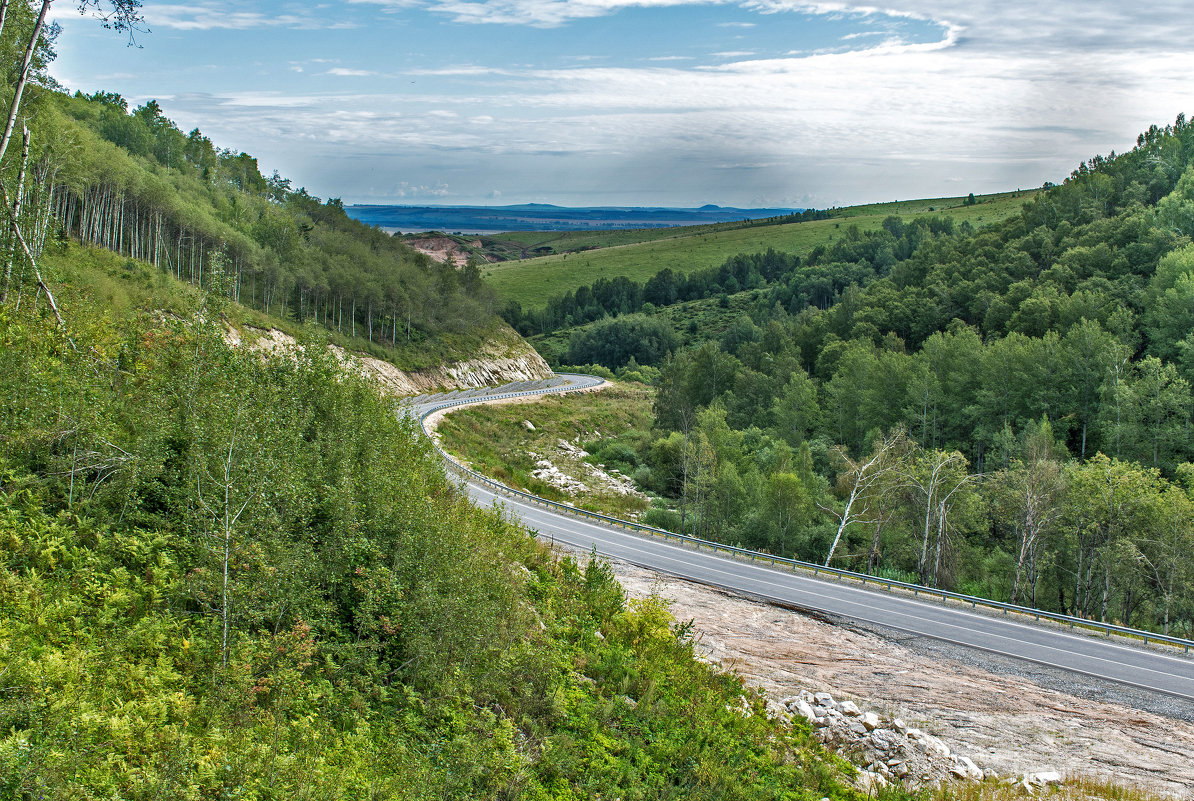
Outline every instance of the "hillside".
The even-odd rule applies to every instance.
[[[614,791],[722,798],[849,798],[849,768],[819,749],[806,728],[781,726],[764,716],[761,699],[693,658],[691,642],[657,598],[626,604],[616,582],[601,566],[558,559],[495,512],[472,508],[444,475],[430,446],[373,386],[344,369],[317,341],[273,358],[229,347],[223,321],[240,313],[220,297],[162,284],[152,267],[88,279],[95,262],[77,264],[89,288],[104,281],[126,299],[145,292],[198,304],[189,310],[121,310],[67,286],[61,294],[65,328],[30,301],[0,307],[0,658],[5,679],[0,714],[0,793],[7,797],[205,798],[213,795],[426,798],[585,797]]]
[[[556,363],[594,366],[655,387],[651,422],[596,430],[585,423],[601,411],[575,399],[576,431],[560,433],[653,496],[641,520],[657,526],[826,564],[1163,632],[1194,632],[1194,399],[1194,243],[1194,128],[1180,115],[1173,125],[1144,132],[1132,152],[1083,162],[1062,185],[1039,192],[1014,215],[978,229],[935,215],[904,221],[892,214],[874,231],[847,227],[833,243],[800,255],[771,251],[735,255],[716,268],[680,274],[664,269],[645,282],[600,279],[529,313],[509,308],[506,314]],[[518,449],[517,421],[494,409],[460,412],[458,426],[486,433],[484,444],[458,442],[467,459]]]
[[[367,351],[404,369],[418,369],[465,358],[480,347],[501,324],[494,316],[494,299],[473,268],[456,269],[435,262],[395,239],[349,218],[336,197],[323,202],[279,175],[262,176],[252,155],[221,149],[196,129],[184,135],[153,101],[132,110],[117,93],[70,96],[31,86],[24,107],[32,123],[21,212],[35,259],[53,242],[79,241],[147,262],[181,280],[219,292],[249,308],[299,324],[316,323],[347,348]],[[19,176],[20,148],[10,148],[6,163],[14,184]]]
[[[504,302],[516,302],[528,310],[541,308],[549,299],[602,278],[609,280],[622,276],[642,283],[661,270],[670,269],[680,275],[717,266],[737,254],[774,250],[803,255],[819,246],[830,246],[851,224],[863,231],[877,230],[888,215],[904,219],[933,214],[978,227],[1000,221],[1013,214],[1033,192],[1008,192],[976,197],[976,204],[968,204],[965,197],[931,199],[875,204],[831,210],[829,218],[784,223],[784,218],[692,228],[590,233],[503,234],[502,238],[526,249],[549,248],[558,254],[484,266],[485,279]]]
[[[367,349],[405,367],[423,367],[474,349],[496,327],[483,290],[465,273],[435,268],[379,234],[346,225],[340,209],[261,178],[250,157],[215,150],[199,135],[184,137],[148,105],[128,115],[117,97],[68,98],[42,88],[19,112],[33,146],[4,150],[0,179],[6,197],[17,197],[1,252],[9,254],[0,316],[0,798],[560,798],[627,797],[857,799],[852,768],[817,745],[808,727],[769,719],[759,695],[694,658],[692,638],[659,597],[628,602],[607,568],[558,558],[497,512],[473,508],[445,475],[426,438],[330,342]],[[28,5],[16,3],[3,26],[5,53],[33,29]],[[252,328],[279,348],[235,347]],[[39,70],[52,54],[43,38]]]

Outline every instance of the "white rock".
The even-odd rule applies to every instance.
[[[971,779],[981,781],[984,777],[984,773],[970,758],[963,756],[955,756],[956,762],[951,771],[962,778]]]
[[[872,712],[867,712],[862,715],[861,721],[864,727],[869,731],[873,731],[879,727],[881,722],[879,716]]]
[[[861,712],[855,703],[851,701],[845,701],[840,703],[840,709],[843,714],[853,716],[857,716],[861,715]]]
[[[802,698],[797,698],[794,705],[795,711],[801,715],[811,723],[815,723],[819,716],[815,712],[813,708]]]
[[[944,758],[948,759],[951,755],[950,749],[939,739],[931,735],[926,735],[921,739],[921,744],[925,751],[931,755],[935,753]]]
[[[818,704],[827,708],[837,709],[840,707],[831,694],[823,692],[820,692],[815,694],[814,698]]]
[[[528,420],[524,420],[522,423],[523,427],[528,431],[532,432],[536,430],[535,426]]]
[[[1040,771],[1028,775],[1028,780],[1040,786],[1047,786],[1060,784],[1062,780],[1062,776],[1059,772],[1053,771]]]
[[[856,785],[861,791],[870,795],[876,794],[878,790],[887,787],[889,783],[886,778],[877,772],[868,770],[864,771],[860,771],[856,780]]]
[[[903,732],[907,730],[906,723],[902,719],[897,717],[892,722],[893,727],[897,730]]]

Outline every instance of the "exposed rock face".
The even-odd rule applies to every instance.
[[[360,354],[354,354],[355,361],[362,373],[377,382],[385,391],[398,396],[415,395],[442,390],[467,389],[498,385],[510,382],[546,379],[552,375],[551,368],[528,344],[512,353],[508,343],[500,343],[500,347],[492,348],[488,343],[474,358],[419,371],[403,371],[386,362]],[[347,359],[347,354],[340,350],[340,354]]]
[[[457,390],[493,386],[515,381],[532,381],[552,377],[551,369],[538,353],[507,327],[502,327],[469,359],[422,370],[404,371],[385,361],[361,353],[351,353],[337,346],[331,346],[331,351],[343,362],[351,365],[385,391],[396,396],[409,396],[444,390]],[[279,330],[250,328],[245,332],[229,329],[228,340],[233,345],[245,344],[251,349],[272,353],[294,349],[297,345],[293,338]]]
[[[423,237],[404,240],[407,244],[417,251],[440,263],[452,262],[457,267],[465,265],[472,254],[457,242],[449,237]],[[482,245],[480,240],[472,240],[471,246],[479,249]]]

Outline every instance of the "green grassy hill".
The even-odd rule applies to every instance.
[[[485,281],[506,301],[518,301],[526,310],[542,306],[551,298],[603,278],[623,276],[642,282],[666,267],[680,274],[719,265],[734,255],[774,250],[802,254],[820,245],[831,244],[847,226],[855,225],[864,231],[878,229],[885,218],[892,215],[909,218],[932,213],[978,227],[1003,220],[1015,213],[1034,192],[1009,192],[976,197],[976,204],[966,205],[964,197],[927,199],[863,205],[834,210],[832,219],[775,225],[729,223],[695,228],[583,233],[504,234],[530,248],[549,245],[555,249],[590,247],[594,249],[489,265],[484,268]]]
[[[298,328],[313,322],[340,343],[393,362],[403,369],[420,369],[470,357],[500,322],[494,314],[495,299],[474,268],[456,269],[436,263],[386,233],[348,218],[338,198],[321,201],[277,174],[263,177],[253,156],[220,148],[196,129],[184,134],[152,101],[133,109],[119,94],[68,95],[41,87],[30,88],[24,108],[32,132],[27,170],[38,179],[24,182],[20,224],[27,232],[34,257],[54,260],[57,247],[77,243],[103,248],[230,299]],[[11,188],[20,176],[21,148],[9,148],[1,172]],[[18,265],[0,293],[21,293],[32,272]],[[0,252],[9,253],[12,236],[7,228],[0,230]],[[53,281],[71,281],[70,271],[58,271]]]

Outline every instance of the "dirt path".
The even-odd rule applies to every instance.
[[[980,767],[1006,776],[1052,770],[1067,774],[1101,778],[1194,800],[1194,723],[1115,703],[1079,697],[1080,687],[1068,692],[1024,676],[1024,665],[1006,665],[1007,672],[995,672],[947,655],[899,642],[896,636],[820,621],[811,617],[621,563],[612,566],[629,595],[640,598],[654,591],[673,601],[672,611],[679,621],[693,620],[704,657],[734,671],[776,700],[804,690],[829,692],[887,716],[896,716],[943,739],[951,749],[974,760]]]

